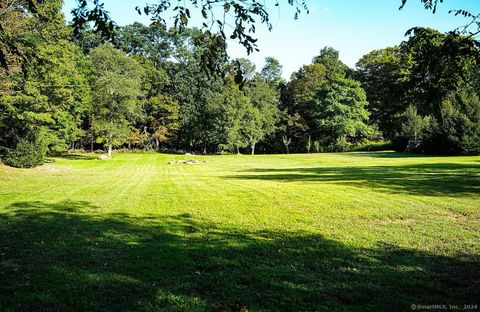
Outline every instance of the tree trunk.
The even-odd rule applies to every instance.
[[[255,143],[252,143],[251,146],[251,154],[252,156],[255,155]]]
[[[109,137],[108,147],[108,151],[107,155],[110,159],[112,155],[112,149],[113,149],[112,145],[113,141],[113,136],[111,133]]]
[[[237,155],[240,155],[239,147],[238,146],[236,147]]]
[[[289,154],[289,147],[290,146],[286,145],[287,154]]]

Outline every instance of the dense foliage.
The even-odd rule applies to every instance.
[[[46,146],[41,136],[34,138],[23,138],[19,139],[15,147],[8,150],[4,160],[4,163],[12,167],[25,168],[35,167],[44,163],[44,159],[43,158],[46,151]]]
[[[70,40],[71,30],[66,24],[60,11],[62,2],[53,0],[37,7],[36,15],[26,14],[19,3],[2,9],[2,27],[9,36],[0,45],[10,65],[7,69],[2,69],[0,77],[1,94],[0,101],[0,146],[4,153],[14,155],[18,144],[41,139],[52,153],[64,150],[84,134],[81,125],[86,113],[91,109],[90,92],[88,77],[90,70],[88,61],[79,48]],[[17,50],[12,51],[13,44]]]
[[[95,104],[92,113],[92,130],[96,135],[98,142],[103,143],[108,147],[108,156],[111,156],[113,144],[117,146],[125,142],[128,135],[130,120],[134,118],[135,112],[139,105],[138,97],[140,93],[141,78],[142,72],[139,64],[135,60],[109,45],[102,45],[92,50],[90,56],[94,72],[92,87],[92,99]]]
[[[478,119],[480,84],[480,55],[479,44],[473,39],[454,32],[443,34],[435,30],[426,28],[412,29],[409,39],[397,46],[371,52],[363,57],[357,64],[359,78],[367,93],[367,99],[371,105],[372,117],[371,121],[377,123],[384,137],[395,141],[397,149],[402,151],[409,150],[419,152],[468,155],[480,153],[480,147],[475,143],[480,134],[480,126]]]
[[[233,152],[270,153],[357,150],[383,140],[391,140],[397,149],[404,151],[469,155],[479,153],[480,120],[480,57],[478,41],[457,32],[443,33],[430,29],[420,28],[412,29],[407,40],[399,45],[371,52],[359,61],[356,69],[351,69],[339,59],[339,52],[329,47],[322,48],[318,55],[292,75],[289,81],[282,80],[282,65],[270,56],[259,70],[247,59],[232,60],[226,53],[226,44],[222,36],[198,29],[167,29],[162,23],[154,22],[148,26],[137,23],[115,29],[113,43],[105,44],[95,30],[85,27],[74,33],[61,14],[62,0],[39,1],[33,10],[26,1],[12,1],[9,6],[1,6],[1,37],[0,48],[3,63],[0,69],[0,155],[6,163],[27,167],[39,164],[45,153],[56,153],[79,148],[91,150],[105,149],[110,156],[113,147],[210,153]],[[42,147],[33,158],[27,155],[39,141]]]

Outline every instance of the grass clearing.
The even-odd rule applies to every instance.
[[[478,304],[480,294],[480,157],[427,157],[388,152],[298,155],[214,156],[194,156],[151,154],[115,154],[112,160],[98,161],[90,155],[70,155],[38,168],[25,170],[0,166],[0,310],[111,311],[141,310],[182,311],[226,310],[261,311],[318,310],[408,310],[412,304]],[[169,161],[191,158],[198,160],[196,165],[167,165]]]

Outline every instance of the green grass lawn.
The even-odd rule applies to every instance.
[[[201,311],[410,310],[410,305],[451,304],[480,304],[480,157],[425,157],[389,152],[359,153],[259,156],[188,156],[153,154],[115,154],[112,160],[98,161],[90,155],[71,155],[34,169],[15,169],[0,165],[0,311],[132,311]],[[167,161],[191,158],[199,160],[197,165],[168,165]]]

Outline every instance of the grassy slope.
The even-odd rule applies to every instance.
[[[21,170],[0,166],[0,310],[112,310],[232,310],[267,311],[353,309],[406,309],[415,304],[478,304],[480,284],[480,157],[424,157],[381,152],[307,155],[187,157],[207,161],[194,165],[167,165],[168,161],[186,157],[160,154],[116,154],[110,161],[96,161],[86,156],[59,158],[53,163],[35,169]]]

